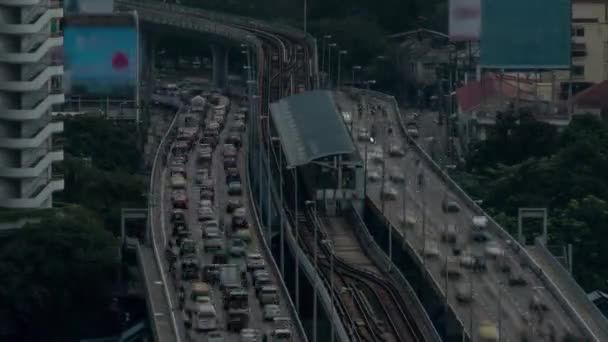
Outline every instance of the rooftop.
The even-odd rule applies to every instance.
[[[295,167],[304,165],[321,158],[335,155],[355,153],[356,149],[341,114],[338,110],[330,91],[317,90],[302,93],[282,99],[270,105],[271,116],[280,138],[281,144],[286,156],[288,167]]]

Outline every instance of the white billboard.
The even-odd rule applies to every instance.
[[[64,8],[66,15],[97,14],[109,14],[113,13],[114,8],[114,4],[113,0],[64,0]]]
[[[481,24],[481,0],[450,0],[449,5],[449,36],[451,41],[478,41],[480,36]]]

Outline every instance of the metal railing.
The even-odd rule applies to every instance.
[[[166,150],[166,144],[171,141],[168,138],[172,131],[176,123],[182,108],[180,107],[177,111],[167,130],[163,136],[155,151],[151,172],[148,197],[149,201],[148,210],[148,231],[157,266],[159,269],[162,282],[162,285],[168,306],[171,311],[171,321],[175,337],[177,342],[180,342],[180,337],[174,310],[173,302],[167,285],[168,283],[165,274],[165,272],[158,248],[156,242],[155,225],[158,224],[155,220],[154,212],[156,205],[156,194],[155,190],[157,177],[162,176],[162,172],[158,172],[164,167],[158,162],[165,157]],[[162,198],[158,198],[159,202],[163,200]],[[154,321],[150,323],[154,325]]]

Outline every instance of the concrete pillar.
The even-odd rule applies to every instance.
[[[227,82],[228,68],[228,49],[222,46],[218,45],[213,45],[211,46],[213,65],[213,72],[212,76],[213,82],[215,87],[220,88],[224,88]]]

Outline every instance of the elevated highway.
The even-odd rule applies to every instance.
[[[295,81],[300,80],[306,86],[312,86],[313,79],[305,75],[312,75],[312,62],[304,62],[309,57],[310,49],[307,44],[299,44],[291,38],[243,25],[236,27],[193,16],[173,13],[160,3],[155,6],[137,6],[123,2],[118,2],[118,7],[124,10],[137,10],[141,22],[176,29],[180,32],[188,32],[206,35],[214,35],[239,45],[244,43],[251,54],[252,65],[250,94],[252,101],[250,112],[255,115],[251,122],[261,131],[262,127],[259,113],[267,108],[267,102],[259,99],[271,99],[295,92]],[[177,120],[177,115],[157,152],[153,168],[151,186],[150,224],[153,253],[139,253],[145,267],[147,277],[146,281],[149,297],[155,334],[155,338],[160,341],[183,341],[185,334],[180,319],[177,315],[175,290],[170,285],[168,265],[159,257],[159,251],[164,250],[165,242],[164,220],[162,210],[163,196],[159,196],[162,192],[163,166],[159,164],[168,150],[169,135]],[[293,310],[293,305],[290,301],[279,275],[276,277],[280,283],[287,310],[294,323],[294,334],[305,340],[298,317]],[[257,226],[261,246],[267,258],[267,263],[276,275],[277,267],[270,255],[269,247],[259,226]],[[254,324],[254,328],[262,327],[262,323]],[[260,320],[262,316],[256,316],[255,320]],[[155,260],[149,259],[153,254]],[[270,58],[274,54],[278,58]]]
[[[523,335],[534,341],[548,339],[553,335],[561,339],[570,334],[592,341],[602,341],[608,338],[601,318],[592,319],[588,309],[578,310],[580,304],[572,300],[571,293],[559,290],[561,280],[550,273],[553,269],[541,264],[490,218],[487,230],[499,254],[496,262],[488,258],[486,272],[474,272],[462,267],[462,277],[458,280],[451,280],[444,273],[448,262],[463,265],[461,256],[454,256],[453,246],[441,240],[449,224],[456,226],[459,246],[464,255],[483,255],[487,253],[483,246],[469,241],[473,227],[472,217],[486,214],[444,174],[417,143],[424,141],[422,136],[416,140],[406,135],[402,120],[394,99],[383,94],[356,90],[354,98],[346,94],[338,94],[339,102],[343,110],[352,112],[354,119],[353,130],[356,140],[359,127],[370,129],[373,123],[377,132],[376,144],[365,147],[366,143],[360,142],[360,151],[383,150],[385,168],[371,164],[369,172],[381,179],[368,184],[368,196],[384,214],[393,227],[394,238],[405,239],[404,245],[422,267],[428,271],[428,275],[456,313],[467,331],[477,333],[479,324],[484,320],[489,320],[501,326],[503,340],[518,341]],[[408,149],[404,158],[388,158],[389,146],[394,144],[400,145]],[[461,209],[459,213],[446,213],[442,208],[445,199],[458,203]],[[473,301],[468,305],[456,298],[463,289],[473,292]],[[537,315],[530,305],[536,297],[547,309],[543,315]],[[526,285],[514,286],[509,282],[510,274],[523,278]],[[389,188],[395,190],[395,198],[383,200],[379,194]],[[395,175],[405,178],[405,183],[394,182]],[[411,225],[404,223],[403,217],[410,217]],[[392,127],[393,134],[387,134],[387,127]],[[363,114],[357,115],[360,102]],[[378,108],[387,109],[386,117]],[[372,118],[371,109],[376,112]]]

